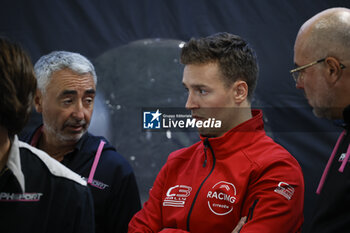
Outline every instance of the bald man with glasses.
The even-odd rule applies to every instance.
[[[309,232],[325,233],[342,232],[349,232],[350,214],[350,163],[348,163],[350,155],[350,136],[349,132],[350,126],[350,69],[348,68],[350,64],[350,9],[344,8],[332,8],[319,13],[304,23],[300,29],[295,42],[294,53],[294,60],[296,68],[290,71],[296,83],[296,88],[303,90],[309,103],[313,109],[313,113],[318,117],[336,120],[341,120],[344,131],[340,136],[335,146],[322,176],[316,192],[319,199],[314,211],[314,215],[311,221]]]

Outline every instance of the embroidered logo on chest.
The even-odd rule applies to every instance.
[[[342,162],[345,158],[346,157],[346,153],[342,153],[339,158],[338,161],[338,162]],[[350,162],[350,158],[349,157],[348,162]]]
[[[183,185],[176,185],[170,188],[169,188],[166,194],[166,196],[163,202],[163,206],[182,207],[184,207],[186,201],[192,190],[193,189],[189,186]]]
[[[219,215],[226,215],[230,213],[233,209],[233,205],[236,201],[236,196],[237,192],[235,186],[231,183],[223,181],[219,181],[221,182],[216,183],[207,194],[208,204],[209,208],[214,214]]]
[[[90,185],[93,187],[95,187],[95,188],[103,190],[109,187],[109,185],[108,184],[104,184],[103,182],[96,180],[94,180],[93,178],[92,183],[87,183]],[[81,177],[87,182],[88,182],[88,179],[84,177]]]
[[[40,201],[40,200],[43,195],[43,193],[13,193],[1,192],[0,195],[0,202],[36,202]]]

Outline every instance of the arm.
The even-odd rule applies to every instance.
[[[78,206],[78,210],[76,213],[74,221],[75,226],[74,227],[74,232],[79,233],[94,233],[95,231],[95,219],[94,214],[93,201],[91,193],[88,187],[82,187],[85,189],[83,193],[78,198],[74,204],[70,205],[73,207],[77,205]]]
[[[231,233],[240,233],[240,231],[244,224],[246,223],[247,217],[242,217],[239,221],[235,228],[234,229]]]
[[[106,184],[108,184],[106,189],[101,190],[96,188],[92,189],[95,198],[97,197],[95,201],[100,201],[96,205],[99,209],[96,211],[100,211],[97,215],[98,219],[96,221],[98,230],[107,233],[113,233],[117,232],[124,233],[128,232],[128,224],[135,213],[140,210],[141,206],[139,193],[133,169],[124,157],[114,150],[106,149],[102,153],[100,164],[100,170],[97,170],[97,173]],[[102,171],[102,173],[98,173]]]
[[[141,207],[139,194],[137,184],[134,174],[131,169],[128,174],[118,174],[120,178],[117,183],[119,184],[114,187],[111,197],[108,203],[108,215],[109,221],[107,222],[109,226],[107,227],[109,233],[116,232],[128,232],[128,224],[136,212],[140,210]]]
[[[158,174],[156,179],[151,190],[150,189],[149,197],[148,201],[144,204],[143,208],[133,217],[129,224],[129,228],[128,233],[146,232],[176,232],[176,229],[163,229],[162,218],[162,199],[163,189],[164,183],[166,179],[166,174],[167,166],[165,165]],[[178,230],[177,232],[182,232]]]
[[[167,228],[162,230],[161,229],[160,233],[189,233],[189,232],[179,229],[173,229]]]
[[[249,187],[247,197],[243,207],[242,216],[247,216],[247,222],[242,228],[240,233],[261,232],[265,233],[278,231],[279,233],[300,232],[303,219],[304,185],[303,177],[299,166],[296,161],[292,159],[280,160],[270,163],[267,167],[261,169],[261,172],[257,173]]]

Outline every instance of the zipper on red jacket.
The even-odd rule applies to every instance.
[[[259,200],[260,199],[256,199],[253,203],[253,204],[249,209],[246,221],[247,224],[248,220],[252,220],[253,216],[253,213],[256,205]]]
[[[204,149],[205,158],[203,164],[203,168],[206,167],[207,161],[207,146],[205,146]]]
[[[190,232],[190,217],[195,203],[201,189],[203,185],[212,173],[214,169],[216,161],[215,155],[213,150],[209,142],[208,138],[206,138],[203,142],[204,146],[205,160],[203,166],[204,168],[206,163],[207,157],[207,152],[206,154],[207,148],[209,148],[212,154],[213,160],[213,164],[211,169],[209,173],[206,177],[202,182],[199,187],[196,193],[190,208],[187,218],[187,231]]]
[[[253,216],[253,213],[256,205],[259,200],[260,199],[256,199],[253,203],[253,204],[249,209],[247,217],[245,223],[249,222],[248,221],[248,220],[252,220]],[[237,232],[240,233],[242,228]]]

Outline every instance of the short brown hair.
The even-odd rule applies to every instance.
[[[20,132],[26,124],[29,117],[36,89],[36,79],[34,75],[33,65],[29,57],[23,49],[18,44],[11,42],[7,39],[0,37],[0,125],[6,128],[10,137]]]
[[[239,36],[228,33],[218,33],[207,37],[197,39],[193,38],[183,46],[181,53],[181,63],[185,65],[194,64],[204,64],[213,62],[217,62],[222,73],[225,79],[226,84],[230,84],[238,80],[242,80],[246,82],[248,86],[248,100],[251,100],[254,91],[257,83],[258,75],[258,67],[256,55],[253,49]]]

